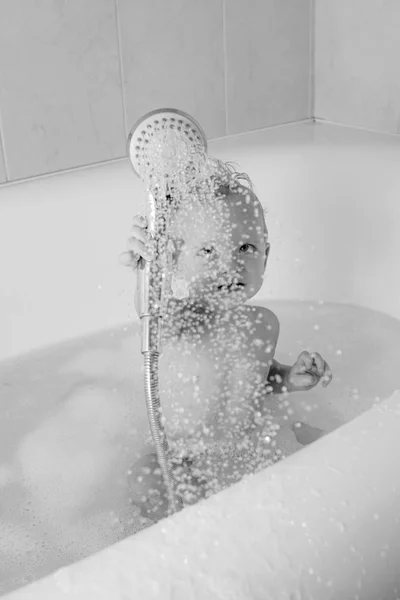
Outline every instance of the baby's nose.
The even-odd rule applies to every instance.
[[[229,280],[231,282],[237,284],[235,283],[240,283],[243,277],[243,269],[242,269],[236,264],[230,266],[232,267],[226,272],[226,276]]]
[[[230,265],[231,270],[241,272],[243,269],[245,262],[242,256],[241,256],[237,254],[233,254],[231,258]]]
[[[233,278],[240,280],[243,273],[244,261],[236,256],[235,256],[233,252],[230,256],[226,256],[220,261],[219,268],[220,274],[223,278],[228,279],[232,281]]]

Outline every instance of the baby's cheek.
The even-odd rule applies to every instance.
[[[180,276],[184,278],[189,282],[194,272],[194,259],[188,253],[183,251],[180,256],[177,262],[176,267],[176,271]]]
[[[189,283],[193,283],[195,282],[202,277],[202,270],[200,265],[199,265],[195,263],[197,262],[193,261],[190,263],[185,265],[185,269],[183,271],[183,275],[187,282]]]
[[[194,283],[202,281],[202,280],[211,276],[213,271],[209,264],[206,262],[198,259],[198,257],[193,257],[185,262],[182,269],[182,274],[188,283]]]

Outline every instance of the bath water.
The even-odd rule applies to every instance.
[[[131,465],[149,450],[148,427],[143,390],[143,375],[139,325],[132,324],[22,356],[0,365],[0,515],[0,593],[5,593],[110,545],[148,525],[130,501],[129,472]],[[400,359],[400,321],[365,308],[319,302],[275,301],[267,303],[281,321],[281,333],[275,357],[282,363],[292,364],[302,350],[320,352],[332,368],[334,379],[328,388],[317,387],[310,391],[283,396],[268,396],[266,400],[279,430],[276,438],[277,446],[285,455],[298,451],[314,437],[295,435],[297,421],[310,425],[310,432],[321,430],[327,434],[389,396],[399,387]]]

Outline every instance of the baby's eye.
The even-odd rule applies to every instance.
[[[239,252],[242,253],[253,253],[256,251],[256,247],[252,244],[246,243],[239,248]]]
[[[214,253],[215,249],[213,246],[207,246],[203,248],[198,252],[198,255],[205,256],[206,256],[210,255]]]

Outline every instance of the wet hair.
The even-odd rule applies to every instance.
[[[253,184],[248,174],[244,172],[240,172],[235,169],[235,162],[226,162],[213,158],[209,157],[209,162],[215,170],[214,174],[212,178],[216,195],[224,196],[228,196],[231,194],[246,194],[246,191],[251,191],[259,203],[261,208],[261,212],[264,229],[265,242],[268,242],[268,232],[265,215],[266,211],[254,192]]]
[[[245,187],[253,192],[253,185],[250,178],[247,173],[238,171],[234,168],[236,163],[230,161],[226,162],[210,157],[209,158],[209,163],[211,166],[214,173],[212,177],[216,190],[221,192],[225,189],[227,189],[231,192],[237,192],[240,186],[240,181],[246,181]]]

